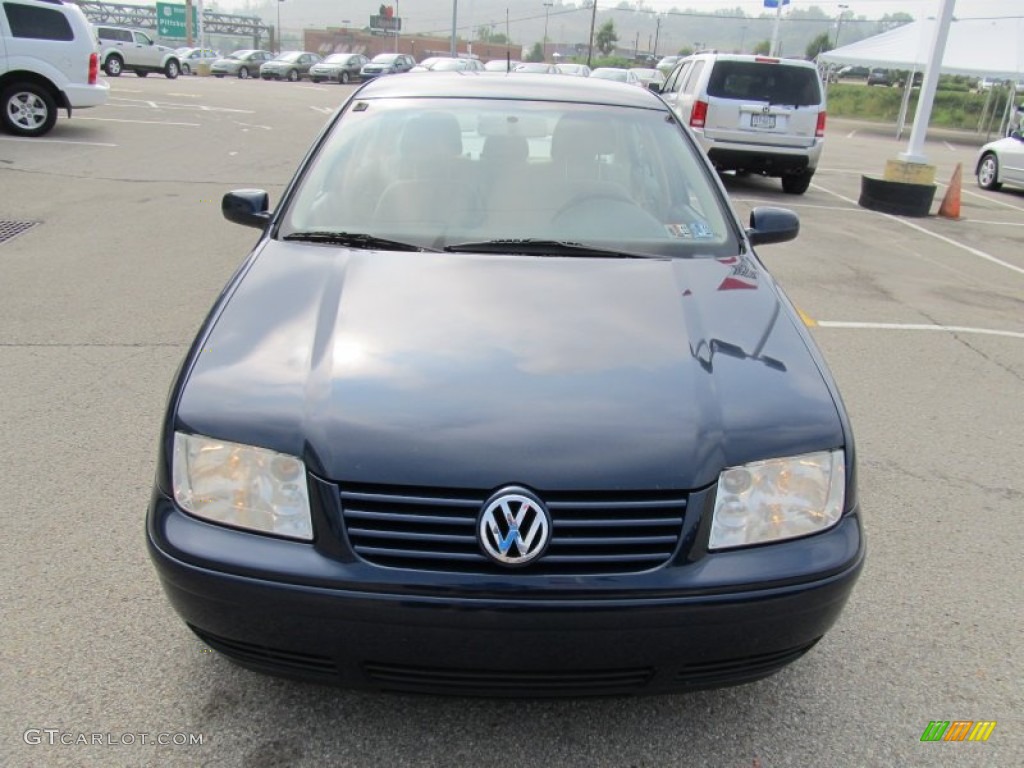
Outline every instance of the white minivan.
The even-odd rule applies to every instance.
[[[56,122],[58,110],[65,109],[70,117],[72,110],[103,105],[107,100],[110,86],[98,77],[99,67],[96,38],[82,10],[75,4],[61,0],[1,0],[0,5],[0,124],[7,132],[24,137],[40,136],[51,130]]]
[[[810,61],[740,54],[701,53],[686,57],[679,62],[659,92],[684,124],[690,127],[717,170],[780,177],[785,193],[802,194],[808,189],[823,148],[826,117],[825,95],[816,66]]]

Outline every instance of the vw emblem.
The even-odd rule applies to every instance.
[[[492,560],[507,566],[517,566],[524,565],[534,560],[544,552],[550,540],[551,524],[548,512],[538,499],[520,489],[504,489],[489,502],[480,515],[478,526],[478,536],[482,549]]]

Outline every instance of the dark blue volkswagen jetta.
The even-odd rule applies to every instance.
[[[265,191],[238,190],[222,201],[227,219],[261,229],[260,241],[222,293],[185,358],[170,395],[147,529],[149,550],[174,609],[207,645],[248,668],[353,687],[483,695],[566,695],[662,692],[746,682],[768,675],[806,653],[837,620],[864,560],[851,429],[835,384],[807,329],[752,247],[796,237],[797,216],[779,208],[754,209],[747,229],[739,223],[711,166],[659,96],[617,83],[529,75],[441,74],[380,79],[357,89],[322,132],[273,212]]]

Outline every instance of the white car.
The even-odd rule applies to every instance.
[[[93,33],[83,12],[77,5],[56,0],[5,0],[0,6],[0,124],[7,132],[24,137],[42,136],[54,127],[59,109],[65,109],[70,117],[72,110],[103,105],[107,100],[110,86],[98,77],[99,66]]]
[[[201,64],[211,65],[222,56],[221,52],[213,49],[195,48],[186,48],[175,51],[179,58],[181,74],[186,75],[194,74],[199,71]]]
[[[140,77],[144,77],[150,73],[162,73],[169,79],[176,79],[181,71],[181,63],[175,51],[165,46],[157,45],[148,33],[139,30],[101,25],[95,27],[100,47],[100,64],[108,76],[117,77],[124,71],[133,71]]]
[[[1024,136],[1018,131],[1010,136],[984,145],[979,151],[975,172],[979,186],[987,190],[999,190],[1004,183],[1024,188]]]

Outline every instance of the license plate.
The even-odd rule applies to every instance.
[[[776,115],[758,114],[751,114],[751,128],[770,129],[774,129],[776,125]]]

